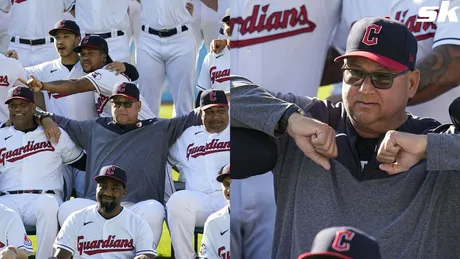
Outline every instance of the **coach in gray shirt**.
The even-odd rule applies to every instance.
[[[347,43],[347,53],[336,60],[343,63],[343,102],[336,106],[316,99],[285,94],[270,93],[244,79],[232,78],[232,98],[231,125],[259,130],[277,138],[278,160],[274,169],[277,212],[272,258],[296,258],[310,247],[316,233],[325,228],[339,225],[348,225],[362,230],[377,238],[381,248],[382,258],[390,259],[401,258],[407,259],[460,258],[460,201],[460,135],[429,133],[440,125],[437,121],[427,118],[419,118],[405,112],[407,100],[416,94],[420,73],[415,67],[417,50],[417,43],[415,38],[402,23],[384,18],[366,18],[356,22],[352,28]],[[344,240],[340,247],[345,248],[350,240]],[[238,154],[231,153],[232,163]]]
[[[202,124],[199,112],[191,111],[189,115],[182,116],[171,119],[161,119],[155,118],[147,120],[139,120],[138,115],[142,104],[139,100],[139,90],[135,84],[129,83],[123,83],[114,87],[113,95],[109,98],[112,103],[112,117],[104,117],[83,121],[77,121],[54,115],[50,118],[46,118],[49,114],[37,114],[44,126],[48,126],[54,124],[53,120],[68,133],[73,141],[87,151],[86,175],[85,180],[85,198],[76,198],[63,203],[60,208],[58,217],[61,225],[71,213],[96,203],[96,183],[93,179],[98,173],[99,169],[108,164],[118,165],[126,170],[128,178],[128,193],[122,200],[124,206],[146,219],[153,231],[155,245],[157,245],[161,235],[163,221],[165,216],[164,202],[165,184],[165,169],[169,148],[187,127]]]

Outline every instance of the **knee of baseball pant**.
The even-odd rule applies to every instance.
[[[37,218],[41,216],[50,217],[56,218],[59,208],[59,202],[54,196],[50,195],[39,195],[40,197],[36,199],[36,203],[35,205]]]
[[[190,208],[193,207],[193,199],[190,199],[190,196],[188,192],[189,191],[183,190],[184,191],[179,191],[172,194],[172,195],[169,199],[166,205],[167,214],[168,218],[173,217],[182,218],[185,214],[189,214],[195,212]]]
[[[132,211],[139,215],[146,220],[149,224],[150,225],[162,225],[163,222],[165,217],[165,210],[163,205],[157,201],[155,200],[147,200],[137,203],[136,209],[132,209]]]

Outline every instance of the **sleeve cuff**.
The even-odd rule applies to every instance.
[[[458,158],[458,150],[460,150],[460,136],[455,134],[428,134],[427,155],[427,170],[438,171],[451,170],[460,171],[460,161]]]

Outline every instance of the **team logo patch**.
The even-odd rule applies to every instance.
[[[32,242],[31,241],[28,237],[26,233],[24,236],[24,245],[27,246],[32,246]]]
[[[98,72],[93,72],[91,75],[92,77],[98,80],[102,79],[101,78],[101,74]]]

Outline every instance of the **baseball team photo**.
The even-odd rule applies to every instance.
[[[453,259],[460,258],[460,202],[460,21],[460,0],[36,0],[0,0],[0,193],[0,259],[76,259],[80,258],[167,259]]]

